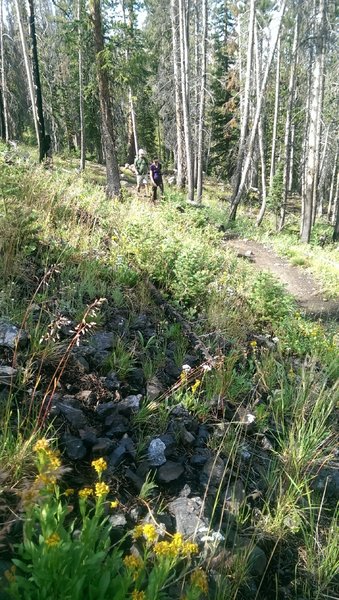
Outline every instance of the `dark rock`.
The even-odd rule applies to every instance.
[[[169,483],[178,479],[184,472],[184,468],[182,464],[171,461],[167,461],[165,464],[160,467],[157,473],[157,477],[160,483]]]
[[[119,444],[115,449],[109,457],[108,462],[108,468],[113,469],[119,465],[124,459],[128,457],[135,458],[136,452],[135,447],[133,441],[129,436],[125,435],[121,440]]]
[[[196,446],[199,447],[203,447],[207,442],[210,436],[210,433],[206,426],[202,425],[200,425],[197,433]]]
[[[110,352],[106,350],[101,350],[103,351],[96,351],[91,360],[91,362],[94,368],[101,369],[106,366],[107,362],[111,355],[111,352]]]
[[[159,466],[163,465],[166,461],[165,452],[166,448],[166,444],[159,438],[154,438],[150,443],[148,449],[148,456],[149,462],[151,466]]]
[[[181,371],[180,367],[177,366],[173,360],[167,359],[166,362],[164,369],[166,375],[172,380],[176,380],[180,377]]]
[[[81,428],[79,431],[79,435],[86,447],[91,448],[96,444],[98,439],[97,437],[97,433],[93,428],[87,427],[86,428],[82,430]]]
[[[97,413],[101,418],[105,418],[107,415],[118,412],[117,411],[117,406],[116,402],[110,401],[109,402],[98,404],[95,409]]]
[[[121,434],[127,433],[130,428],[130,424],[128,419],[127,419],[122,415],[118,414],[114,414],[108,416],[105,421],[105,427],[107,428],[106,435],[109,436],[113,436]]]
[[[112,441],[108,438],[98,438],[92,448],[92,451],[95,456],[101,456],[106,455],[112,452],[114,448],[114,445]]]
[[[125,473],[125,477],[130,481],[131,481],[134,486],[139,493],[144,483],[144,479],[140,477],[129,468],[128,468]]]
[[[113,371],[112,371],[105,377],[100,379],[105,387],[110,391],[114,391],[119,389],[120,387],[120,382],[117,377],[117,374]]]
[[[128,418],[134,413],[138,412],[142,398],[141,394],[136,395],[132,395],[128,396],[119,402],[118,407],[118,412]]]
[[[67,420],[72,426],[78,429],[84,428],[87,423],[86,417],[81,410],[68,405],[63,403],[59,403],[58,408],[60,412]]]
[[[188,354],[186,354],[183,359],[183,364],[186,364],[193,368],[197,366],[199,362],[198,358],[192,355]]]
[[[203,466],[211,456],[211,452],[209,450],[202,448],[197,448],[196,453],[191,457],[190,462],[191,466],[199,468]]]
[[[132,331],[142,331],[146,328],[148,327],[149,323],[148,317],[146,315],[142,314],[138,315],[132,323],[130,327]]]
[[[2,322],[0,324],[0,347],[4,347],[13,350],[17,347],[18,348],[23,348],[27,345],[28,339],[28,335],[26,331],[10,323]]]
[[[165,389],[160,380],[155,376],[147,383],[146,388],[146,392],[148,399],[152,401],[156,399],[164,393]]]
[[[87,373],[89,373],[90,369],[89,363],[87,361],[83,356],[80,355],[76,356],[77,355],[73,356],[73,363],[72,363],[74,367],[77,372],[82,374]]]
[[[193,445],[195,441],[195,436],[191,433],[183,426],[182,425],[180,432],[180,440],[182,444],[189,447]]]
[[[217,488],[223,480],[225,472],[225,465],[223,460],[219,457],[210,457],[206,462],[202,470],[200,477],[200,482],[204,485],[216,486]]]
[[[199,530],[203,528],[205,529],[208,523],[204,516],[203,505],[203,500],[199,497],[192,498],[180,497],[169,503],[168,506],[170,513],[174,515],[176,523],[176,531],[187,538],[189,538],[196,535]]]
[[[13,379],[16,375],[18,370],[10,366],[0,365],[0,385],[4,385],[9,386],[12,384]]]
[[[89,340],[89,344],[93,347],[100,352],[113,349],[115,339],[116,335],[112,332],[96,332]]]
[[[339,500],[339,464],[331,464],[321,468],[318,474],[312,483],[312,487],[317,491],[325,495],[326,498],[331,498],[337,501]]]
[[[250,554],[248,559],[249,573],[253,576],[257,576],[261,577],[264,573],[267,565],[267,558],[265,553],[259,546],[254,546]]]
[[[127,378],[126,377],[127,381],[130,385],[133,390],[139,391],[143,388],[145,379],[144,378],[144,373],[142,368],[134,368],[129,374]]]
[[[65,451],[69,459],[74,460],[80,460],[84,458],[87,452],[86,447],[82,440],[76,437],[69,434],[64,434],[63,439],[62,437],[62,442],[65,448]]]
[[[172,456],[176,448],[176,440],[174,436],[170,433],[166,433],[160,436],[159,435],[160,440],[164,443],[166,448],[164,452],[166,457],[168,457]]]

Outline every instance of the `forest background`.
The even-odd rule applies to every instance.
[[[1,1],[1,81],[0,100],[1,132],[4,140],[13,139],[39,144],[41,159],[45,148],[44,135],[50,135],[55,152],[80,152],[80,169],[85,168],[85,157],[107,163],[107,194],[113,196],[120,193],[119,164],[132,163],[139,148],[146,148],[150,156],[157,153],[167,167],[176,168],[177,187],[187,187],[188,199],[201,202],[203,173],[214,175],[220,180],[233,183],[229,219],[235,219],[239,203],[246,195],[254,198],[258,207],[257,224],[261,223],[267,206],[275,212],[277,229],[284,227],[289,199],[300,211],[300,235],[302,241],[309,242],[314,221],[325,214],[334,228],[334,240],[338,239],[338,109],[337,7],[333,0],[292,1],[251,0],[247,2],[172,0],[167,7],[152,0],[142,3],[131,0],[118,2],[50,1]]]

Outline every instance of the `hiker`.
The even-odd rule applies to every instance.
[[[137,191],[139,194],[141,185],[145,186],[146,194],[148,196],[148,163],[144,149],[140,149],[138,153],[138,157],[135,158],[134,165],[136,171],[137,177]]]
[[[152,185],[152,200],[154,203],[157,199],[157,191],[159,187],[161,191],[161,196],[163,196],[164,189],[163,185],[163,181],[161,169],[161,164],[158,158],[154,158],[150,168],[150,177]]]

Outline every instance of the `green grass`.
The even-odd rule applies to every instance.
[[[147,341],[138,333],[132,343],[119,336],[104,371],[115,370],[123,380],[137,364],[142,366],[147,381],[163,366],[165,349],[175,341],[174,363],[180,368],[190,347],[180,325],[166,322],[164,315],[153,305],[147,281],[151,280],[182,314],[217,359],[217,367],[185,382],[175,393],[169,391],[159,403],[145,401],[133,419],[138,457],[143,457],[151,437],[166,432],[172,407],[181,402],[199,422],[213,423],[215,432],[208,445],[225,461],[224,482],[229,480],[231,470],[248,481],[253,477],[252,464],[242,463],[243,448],[250,442],[252,455],[258,454],[256,437],[247,437],[239,416],[242,406],[254,414],[257,439],[268,432],[274,435],[272,457],[263,477],[265,488],[253,514],[247,498],[235,518],[237,531],[250,537],[250,548],[261,540],[277,549],[282,539],[298,548],[300,563],[296,566],[295,597],[323,598],[325,593],[332,593],[337,565],[336,542],[338,531],[335,511],[312,492],[313,473],[332,458],[337,432],[333,416],[337,401],[338,341],[337,327],[312,321],[297,312],[294,301],[271,275],[260,274],[224,247],[220,224],[226,225],[228,215],[210,187],[205,208],[188,207],[182,196],[171,189],[162,203],[155,207],[125,193],[123,204],[105,200],[102,168],[91,164],[81,177],[76,171],[77,161],[56,157],[53,172],[23,161],[14,154],[14,164],[7,165],[0,147],[0,314],[26,327],[31,343],[20,354],[20,374],[15,391],[1,407],[0,469],[9,473],[10,485],[15,486],[20,478],[32,470],[32,446],[36,438],[37,404],[31,398],[43,398],[50,384],[44,368],[53,366],[59,378],[68,352],[57,336],[58,319],[67,318],[87,329],[106,326],[112,308],[127,311],[131,323],[138,312],[149,311],[158,322],[157,333]],[[240,218],[233,231],[272,240],[280,252],[295,252],[290,257],[296,263],[316,270],[317,261],[328,260],[328,288],[337,289],[335,269],[336,248],[318,248],[316,236],[309,249],[296,243],[296,232],[287,232],[276,238],[268,223],[263,234],[244,218]],[[224,572],[210,597],[222,598],[226,588],[232,598],[245,597],[248,580],[248,548]],[[154,482],[149,477],[139,497],[156,513],[160,500],[153,500]],[[103,297],[95,312],[84,319],[88,305]],[[224,511],[218,514],[216,502],[212,511],[222,530]],[[70,534],[66,527],[65,540],[74,551]],[[256,342],[257,333],[266,337],[268,344]],[[216,497],[221,498],[221,485]]]

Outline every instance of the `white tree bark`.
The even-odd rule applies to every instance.
[[[236,216],[237,208],[240,202],[245,186],[246,180],[252,157],[262,106],[270,69],[278,38],[280,34],[281,25],[286,6],[286,0],[282,0],[279,12],[277,16],[276,30],[274,38],[272,41],[270,51],[267,62],[261,85],[260,94],[257,99],[256,108],[254,119],[249,140],[247,154],[242,169],[240,182],[237,193],[232,200],[230,215],[230,220],[234,220]]]
[[[266,168],[265,163],[264,140],[262,120],[262,113],[259,118],[258,131],[258,140],[260,160],[261,170],[261,181],[262,201],[260,210],[258,215],[256,223],[258,227],[261,224],[266,208],[267,193],[266,188]],[[257,23],[256,22],[255,29],[254,41],[255,47],[255,53],[256,75],[256,93],[258,98],[260,92],[261,70],[260,58],[259,55]]]
[[[4,130],[2,133],[4,139],[7,143],[9,139],[8,118],[7,95],[7,90],[5,70],[4,43],[3,45],[3,0],[0,0],[0,48],[1,62],[0,66],[1,70],[1,84],[0,82],[2,96],[3,110],[3,120]]]
[[[277,132],[279,111],[280,93],[280,79],[281,45],[280,36],[277,45],[277,64],[276,69],[275,92],[274,119],[273,121],[272,140],[271,159],[270,170],[270,180],[269,185],[271,191],[272,188],[275,171],[276,145],[277,141]]]
[[[203,170],[204,148],[204,130],[205,108],[206,82],[207,43],[208,13],[207,0],[202,0],[202,29],[201,52],[201,75],[200,98],[199,112],[198,131],[197,162],[197,201],[201,202],[202,198],[203,182]]]
[[[27,80],[31,102],[33,118],[37,141],[38,145],[40,140],[38,123],[36,105],[35,100],[35,96],[31,66],[28,53],[27,44],[23,27],[19,4],[18,0],[15,0],[15,5],[18,23],[19,31],[23,54]]]
[[[79,88],[79,106],[80,128],[80,171],[83,171],[85,168],[85,156],[86,152],[85,133],[84,105],[83,90],[83,64],[82,41],[82,25],[81,21],[82,17],[82,0],[78,0],[77,10],[78,28],[78,66]]]
[[[310,104],[310,121],[308,141],[308,151],[306,169],[305,186],[303,192],[303,202],[304,206],[300,240],[309,244],[312,226],[314,187],[317,183],[317,167],[316,163],[317,159],[317,137],[319,130],[318,120],[321,114],[321,108],[322,100],[321,95],[323,60],[323,42],[325,19],[325,4],[326,0],[319,0],[319,6],[316,17],[317,24],[315,34],[315,57],[313,71],[311,103]]]
[[[185,176],[184,177],[185,152],[183,142],[183,113],[181,74],[180,59],[179,12],[178,4],[177,0],[171,0],[171,16],[172,38],[173,71],[174,77],[175,108],[176,120],[176,162],[177,170],[176,183],[178,188],[183,189]]]
[[[280,216],[279,230],[281,230],[285,224],[288,189],[288,182],[290,166],[291,142],[292,116],[295,93],[296,68],[297,62],[299,33],[300,15],[298,8],[295,20],[291,58],[291,64],[289,81],[288,94],[287,108],[285,125],[284,148],[284,160],[283,183],[283,195]]]
[[[181,73],[182,93],[183,115],[183,121],[185,142],[187,175],[188,199],[190,201],[194,201],[194,184],[193,161],[192,151],[191,132],[190,105],[189,100],[189,65],[188,42],[188,31],[186,9],[186,5],[185,0],[179,0],[179,21],[180,43]]]

